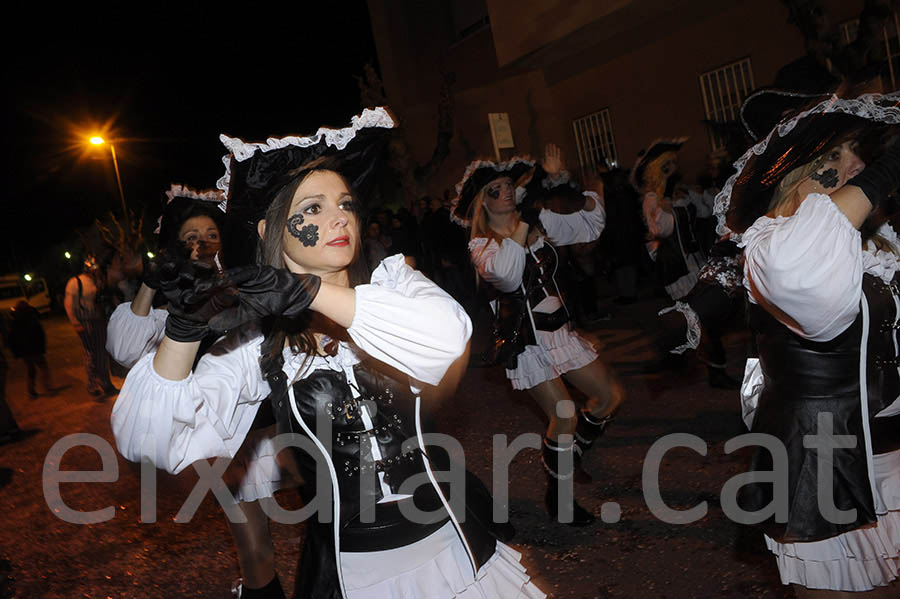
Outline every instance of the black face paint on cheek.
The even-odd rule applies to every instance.
[[[303,244],[306,247],[312,247],[316,245],[319,238],[318,231],[318,225],[310,224],[303,227],[296,236]]]
[[[299,227],[304,221],[303,215],[298,213],[292,216],[288,219],[287,226],[288,230],[292,236],[299,239],[301,236],[301,231]]]
[[[820,173],[816,172],[811,175],[810,178],[820,183],[823,187],[827,189],[836,187],[839,181],[837,169],[833,168],[829,168]]]

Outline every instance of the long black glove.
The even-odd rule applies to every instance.
[[[294,318],[307,309],[319,291],[321,280],[318,276],[307,274],[294,274],[287,270],[266,266],[248,266],[228,270],[225,274],[226,279],[237,282],[237,306],[219,313],[212,318],[209,324],[212,329],[218,331],[225,331],[250,321],[272,315]],[[201,285],[197,289],[201,292],[205,287]]]
[[[179,240],[174,240],[166,246],[158,248],[156,254],[153,258],[148,257],[146,253],[142,254],[143,270],[143,283],[154,290],[161,291],[171,301],[169,294],[174,293],[176,296],[193,284],[193,277],[189,282],[181,280],[182,271],[186,270],[195,275],[193,266],[190,259],[191,251]]]
[[[893,191],[897,190],[900,185],[900,144],[895,141],[886,151],[869,165],[860,173],[848,181],[846,185],[855,185],[863,191],[870,202],[874,211],[878,204],[883,200]]]
[[[210,320],[216,315],[223,311],[238,305],[237,287],[242,281],[219,277],[214,269],[200,262],[188,262],[182,264],[176,276],[165,277],[160,288],[168,300],[168,315],[165,328],[166,336],[175,341],[186,342],[202,340],[210,331]],[[163,275],[171,275],[170,264],[166,262]]]

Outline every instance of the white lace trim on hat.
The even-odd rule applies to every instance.
[[[731,239],[737,241],[741,237],[729,229],[725,223],[733,188],[737,180],[752,157],[760,155],[764,153],[773,137],[783,138],[792,131],[800,120],[812,115],[830,113],[842,113],[889,124],[900,124],[900,109],[893,105],[900,101],[900,93],[884,94],[867,94],[854,99],[842,99],[833,95],[827,100],[776,125],[765,138],[753,146],[733,164],[735,171],[715,198],[714,211],[718,220],[717,231],[719,235],[731,234]]]
[[[466,228],[471,227],[471,222],[456,215],[456,211],[464,185],[473,173],[480,168],[485,167],[491,168],[497,172],[501,172],[510,170],[519,164],[524,163],[530,167],[535,165],[535,161],[526,156],[516,156],[507,161],[498,163],[488,160],[476,160],[468,165],[461,180],[455,185],[456,197],[451,201],[450,220],[456,224]],[[518,205],[525,196],[524,188],[516,187],[516,204]]]
[[[177,197],[181,197],[216,203],[218,208],[224,213],[226,210],[226,204],[223,192],[217,189],[195,190],[185,185],[173,183],[165,193],[167,197],[167,204]],[[159,234],[161,228],[162,214],[158,219],[154,234]]]
[[[461,180],[456,185],[457,198],[461,195],[463,187],[472,174],[477,170],[483,167],[491,168],[497,172],[501,172],[510,170],[519,164],[524,163],[532,167],[536,162],[527,156],[516,156],[507,161],[498,163],[488,160],[476,160],[468,165]]]
[[[763,89],[755,92],[748,96],[741,105],[739,116],[744,127],[754,138],[759,134],[750,126],[745,117],[745,109],[749,104],[752,99],[762,96],[778,96],[799,98],[809,100],[816,98],[826,98],[831,94],[825,93],[811,93],[795,92],[786,90],[770,89]]]
[[[268,138],[265,143],[248,143],[238,138],[233,138],[221,133],[220,140],[231,153],[223,157],[223,162],[226,167],[226,173],[218,180],[217,185],[227,196],[231,176],[230,169],[230,156],[239,162],[243,162],[253,156],[257,150],[266,152],[291,146],[308,147],[318,144],[324,140],[326,144],[342,151],[360,130],[375,127],[391,129],[398,125],[385,107],[377,107],[373,109],[364,109],[361,114],[352,117],[350,126],[339,129],[320,127],[314,135],[305,137],[295,136],[289,136],[281,138]]]

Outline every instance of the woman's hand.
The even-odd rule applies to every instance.
[[[209,324],[212,329],[218,331],[225,331],[250,321],[272,315],[292,318],[299,315],[308,308],[319,292],[321,280],[317,275],[303,274],[296,274],[284,269],[275,268],[270,266],[248,266],[227,270],[222,280],[235,291],[236,305],[215,314],[211,319]],[[204,293],[208,287],[212,291],[217,285],[204,283],[195,290],[199,293]]]
[[[166,336],[171,340],[184,343],[202,340],[210,332],[210,322],[214,317],[238,304],[237,287],[241,281],[218,277],[214,269],[205,264],[197,262],[190,262],[183,265],[175,279],[169,280],[162,284],[161,289],[168,299],[168,315],[165,327]]]
[[[556,176],[565,170],[565,165],[560,148],[554,144],[550,143],[545,147],[544,154],[541,164],[544,170],[549,175]]]

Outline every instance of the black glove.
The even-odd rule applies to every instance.
[[[159,290],[161,285],[160,274],[161,256],[156,255],[151,259],[145,251],[141,256],[142,260],[142,282],[148,287],[154,290]]]
[[[869,165],[860,173],[848,181],[846,185],[855,185],[863,191],[870,202],[874,211],[880,202],[886,198],[891,192],[897,190],[900,185],[900,143],[895,142],[880,156]]]
[[[194,279],[200,274],[196,269],[203,265],[193,265],[190,259],[191,251],[181,242],[176,240],[165,247],[160,247],[152,260],[144,256],[144,282],[149,287],[161,292],[170,301],[177,300],[179,295],[193,285]],[[182,274],[186,275],[183,279]]]
[[[216,270],[206,264],[194,261],[168,260],[162,263],[160,269],[160,290],[168,300],[168,315],[165,328],[166,336],[175,341],[185,342],[198,341],[204,338],[210,330],[209,321],[217,314],[238,304],[237,287],[242,281],[217,276]]]
[[[250,321],[272,315],[292,318],[298,316],[307,309],[319,291],[321,280],[318,276],[307,274],[295,274],[287,270],[268,266],[248,266],[227,270],[224,277],[237,283],[237,298],[239,302],[237,306],[222,312],[213,317],[209,324],[212,329],[218,331],[225,331]],[[202,284],[197,290],[202,291]]]

